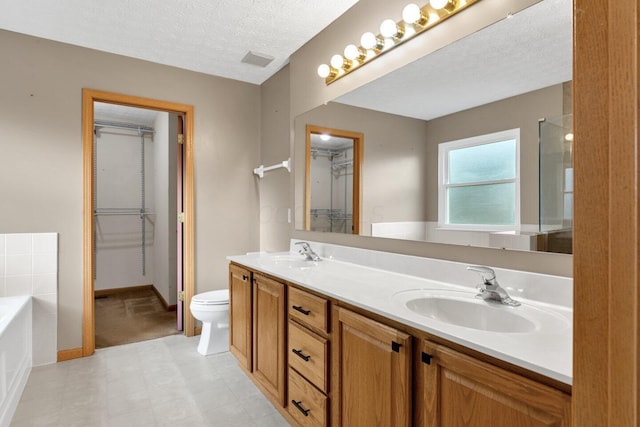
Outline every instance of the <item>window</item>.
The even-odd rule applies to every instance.
[[[439,144],[439,186],[438,190],[439,202],[439,227],[470,230],[514,230],[520,227],[519,202],[519,151],[520,129],[514,129],[505,131]]]

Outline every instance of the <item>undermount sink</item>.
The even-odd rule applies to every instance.
[[[259,262],[266,266],[276,266],[285,267],[293,269],[297,269],[302,270],[311,268],[316,266],[318,263],[307,259],[305,256],[293,254],[281,255],[266,256],[261,258]]]
[[[483,331],[505,333],[529,333],[543,331],[548,331],[552,332],[569,326],[568,320],[557,314],[550,311],[523,304],[517,307],[513,307],[494,302],[489,302],[475,297],[476,292],[445,290],[410,290],[396,293],[393,298],[409,310],[419,315],[447,324]]]

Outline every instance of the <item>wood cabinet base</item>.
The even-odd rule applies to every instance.
[[[454,426],[477,427],[549,426],[560,427],[569,427],[571,419],[570,410],[571,400],[570,396],[560,391],[462,354],[443,346],[423,341],[417,355],[415,380],[416,385],[414,425],[424,427]]]

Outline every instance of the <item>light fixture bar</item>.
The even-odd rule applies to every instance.
[[[391,20],[385,20],[380,28],[381,33],[376,35],[370,32],[364,34],[360,42],[360,46],[350,45],[345,50],[345,56],[336,54],[331,58],[330,67],[324,63],[317,69],[320,77],[325,79],[325,83],[328,85],[354,71],[365,64],[370,62],[396,47],[435,26],[481,0],[432,0],[421,8],[414,4],[408,5],[403,12],[403,19],[395,23]],[[415,17],[414,22],[405,22],[411,16]]]

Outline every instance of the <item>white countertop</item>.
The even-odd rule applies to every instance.
[[[551,314],[552,327],[542,327],[533,332],[494,332],[459,326],[415,313],[407,308],[402,297],[412,290],[455,290],[475,294],[474,282],[466,286],[364,266],[354,263],[325,258],[318,262],[304,261],[302,256],[287,252],[269,254],[259,253],[227,257],[232,261],[254,270],[261,271],[308,289],[345,302],[417,329],[453,342],[570,385],[572,380],[572,308],[561,305],[557,305],[525,298],[520,294],[514,295],[501,280],[501,285],[509,290],[511,296],[521,302],[522,306],[509,309]],[[457,263],[442,262],[449,268],[455,269]]]

